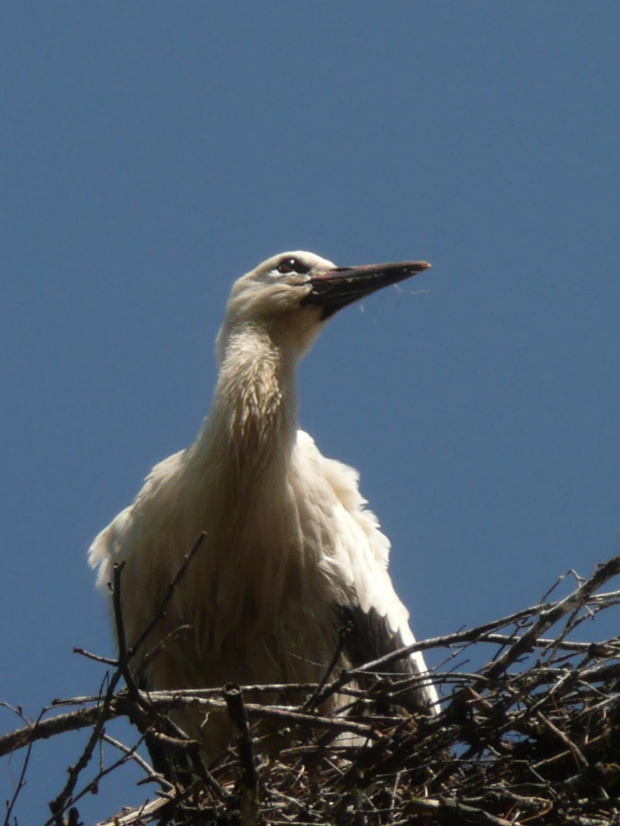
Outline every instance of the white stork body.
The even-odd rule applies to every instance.
[[[218,343],[220,370],[211,410],[194,444],[155,466],[135,501],[96,538],[89,552],[91,566],[99,568],[98,583],[103,588],[111,578],[111,563],[126,561],[122,576],[123,614],[128,644],[134,642],[151,620],[183,558],[203,530],[207,537],[176,590],[165,617],[156,627],[147,649],[183,623],[193,626],[192,634],[178,637],[158,655],[148,672],[148,687],[162,689],[213,687],[230,682],[241,684],[319,681],[336,652],[345,621],[352,621],[340,665],[356,665],[414,641],[405,608],[396,595],[387,570],[389,543],[359,492],[355,470],[322,456],[309,435],[297,428],[296,366],[331,314],[357,298],[428,267],[420,263],[342,270],[311,253],[295,252],[274,257],[238,281],[233,288]],[[199,731],[201,719],[180,715],[180,724],[203,741],[205,756],[211,760],[226,744],[230,732],[216,715]],[[427,680],[414,689],[413,702],[423,708],[438,702],[434,688]],[[413,654],[399,670],[419,675],[427,669],[421,654]]]

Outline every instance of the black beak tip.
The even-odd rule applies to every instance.
[[[384,264],[376,264],[357,267],[338,267],[318,274],[309,280],[312,291],[303,298],[300,305],[320,305],[322,309],[322,320],[325,320],[344,307],[383,288],[407,279],[430,268],[431,264],[426,261],[404,261]]]
[[[421,261],[417,263],[420,269],[417,271],[421,272],[432,267],[431,263],[427,261]]]

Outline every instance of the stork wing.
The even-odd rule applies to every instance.
[[[134,503],[119,513],[107,527],[102,530],[94,540],[88,552],[89,565],[98,571],[97,585],[102,591],[107,591],[107,583],[112,580],[112,564],[129,558],[134,550],[150,546],[149,536],[144,536],[144,530],[151,528],[155,534],[161,529],[162,521],[142,528],[136,524],[136,512],[144,500],[153,499],[159,488],[178,476],[186,451],[179,451],[158,464],[152,469]],[[163,500],[169,502],[172,498],[172,493]]]
[[[323,457],[309,435],[300,430],[296,447],[304,464],[312,463],[328,489],[328,498],[321,504],[332,527],[327,548],[319,566],[335,581],[340,581],[344,587],[336,588],[338,616],[347,628],[344,639],[345,650],[351,662],[358,666],[394,652],[416,642],[409,625],[409,613],[396,594],[387,568],[391,543],[380,530],[377,516],[365,507],[367,503],[358,490],[359,476],[356,470],[337,461]],[[410,707],[439,710],[439,698],[430,680],[416,681],[398,697]],[[421,652],[415,652],[384,667],[387,673],[412,677],[427,674],[427,667]]]

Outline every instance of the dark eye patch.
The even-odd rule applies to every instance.
[[[285,258],[278,264],[277,271],[280,273],[285,274],[293,272],[300,274],[305,274],[309,272],[310,268],[302,263],[297,259],[293,257]]]

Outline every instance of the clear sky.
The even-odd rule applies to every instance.
[[[391,572],[419,637],[451,632],[533,604],[567,568],[585,575],[619,550],[619,349],[620,90],[618,48],[620,5],[616,2],[447,2],[333,3],[76,2],[24,2],[0,8],[2,199],[1,310],[3,568],[0,633],[0,696],[33,716],[53,698],[94,692],[103,669],[72,654],[74,644],[106,655],[113,651],[106,613],[84,555],[91,539],[136,493],[151,465],[191,442],[207,410],[216,375],[213,345],[231,282],[266,257],[287,249],[309,249],[342,265],[419,258],[433,262],[432,271],[343,312],[330,324],[301,369],[301,422],[325,452],[361,469],[363,490],[393,543]],[[23,822],[42,822],[84,740],[77,737],[38,746],[16,816]],[[144,798],[148,792],[106,783],[81,812],[88,822]],[[9,798],[24,755],[0,764],[0,799]],[[599,639],[618,630],[604,623],[588,625],[583,632]],[[2,710],[0,731],[19,722]]]

